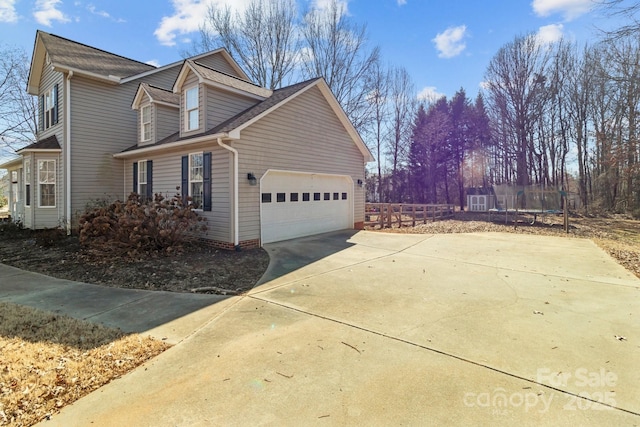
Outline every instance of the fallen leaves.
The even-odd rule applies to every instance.
[[[126,335],[121,331],[38,310],[0,302],[0,396],[0,425],[31,425],[49,418],[61,408],[131,370],[169,347],[166,343],[138,335]]]

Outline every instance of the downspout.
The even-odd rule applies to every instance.
[[[65,89],[65,109],[64,113],[65,117],[65,185],[66,211],[66,229],[67,235],[71,235],[71,150],[70,146],[71,140],[71,116],[70,112],[71,108],[71,79],[73,76],[73,71],[71,70],[67,73]]]
[[[217,138],[218,145],[229,151],[233,154],[234,163],[233,184],[233,217],[234,239],[234,245],[236,250],[239,251],[240,250],[239,241],[239,203],[238,205],[239,197],[238,170],[238,154],[237,150],[230,146],[226,145],[222,142],[222,138]]]

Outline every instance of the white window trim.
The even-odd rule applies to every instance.
[[[185,114],[184,118],[185,122],[185,132],[190,132],[198,130],[200,127],[200,122],[199,111],[200,99],[199,86],[197,85],[185,89]],[[196,106],[190,109],[188,107],[188,98],[187,94],[192,90],[196,90]],[[190,113],[194,111],[196,112],[197,122],[195,127],[190,127]]]
[[[142,194],[141,189],[142,185],[147,185],[147,160],[141,160],[143,161],[138,161],[138,185],[137,192],[139,196],[145,197],[146,195],[146,191]],[[142,172],[144,168],[144,175]]]
[[[152,138],[152,112],[151,103],[146,105],[142,106],[140,110],[141,134],[140,133],[141,142],[149,142]],[[148,125],[149,131],[148,130],[149,135],[145,139],[145,125]],[[145,121],[144,113],[147,109],[149,112],[148,121]]]
[[[192,188],[192,183],[202,183],[203,192],[200,202],[200,207],[193,209],[199,211],[203,210],[204,198],[204,156],[202,151],[200,152],[189,153],[189,167],[188,174],[189,196],[193,199]],[[198,155],[201,157],[202,161],[200,168],[202,169],[201,178],[200,180],[192,180],[192,173],[191,175],[192,167],[192,156],[196,156],[194,155]]]
[[[56,208],[56,192],[57,168],[57,163],[55,159],[41,159],[37,161],[38,166],[37,170],[38,176],[38,208],[48,209],[49,208]],[[53,162],[53,183],[47,182],[42,182],[40,178],[40,164],[46,162]],[[41,185],[50,185],[53,184],[53,196],[54,204],[44,206],[41,204],[42,200],[42,194]]]
[[[48,129],[54,126],[54,111],[57,101],[55,98],[55,92],[54,87],[45,92],[44,96],[43,117],[43,129],[47,130]]]

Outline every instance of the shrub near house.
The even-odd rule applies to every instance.
[[[196,214],[192,204],[183,204],[181,195],[176,195],[168,199],[157,193],[152,200],[145,200],[136,193],[131,193],[126,202],[116,201],[107,206],[99,206],[85,212],[80,219],[80,243],[87,248],[107,254],[136,258],[149,253],[161,253],[168,254],[181,249],[184,243],[194,238],[196,231],[206,231],[204,218]]]

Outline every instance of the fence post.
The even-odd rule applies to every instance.
[[[384,205],[382,204],[378,204],[379,216],[380,229],[383,229],[384,227]]]
[[[415,206],[416,205],[412,204],[412,227],[415,227],[416,223],[415,210]]]
[[[388,228],[391,228],[392,226],[392,207],[390,203],[388,204],[387,205],[388,215],[387,219],[388,223]]]

